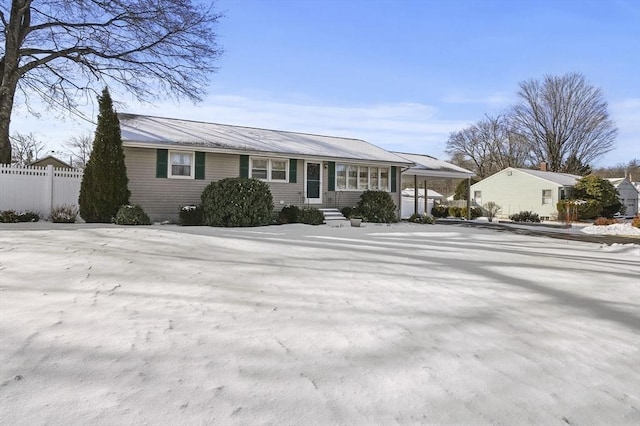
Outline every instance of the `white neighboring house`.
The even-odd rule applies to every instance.
[[[636,189],[639,194],[637,208],[637,212],[640,212],[640,182],[631,182],[632,184]]]
[[[557,217],[557,202],[568,197],[571,189],[581,177],[577,175],[544,171],[515,168],[509,167],[471,186],[471,196],[474,203],[481,206],[488,202],[493,201],[501,207],[496,217],[506,218],[513,214],[523,211],[530,211],[536,213],[542,218],[552,219]]]
[[[635,185],[632,183],[626,178],[610,178],[608,179],[618,191],[620,201],[626,208],[624,215],[627,216],[634,216],[638,213],[639,205],[639,192]]]

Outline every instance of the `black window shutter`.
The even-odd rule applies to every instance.
[[[168,149],[157,149],[156,152],[157,153],[156,158],[156,178],[167,178],[168,164]]]
[[[289,183],[297,183],[297,160],[295,159],[290,159],[289,162]]]
[[[335,162],[328,162],[328,191],[335,191]]]
[[[396,166],[392,166],[391,169],[391,192],[396,192],[397,190],[397,168]]]
[[[203,152],[197,152],[196,150],[195,155],[195,179],[197,179],[201,180],[205,179],[205,155],[207,155]]]
[[[249,177],[249,156],[247,155],[240,155],[240,177],[245,177],[245,178]]]

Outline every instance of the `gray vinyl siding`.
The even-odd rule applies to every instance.
[[[153,221],[177,220],[180,208],[186,205],[200,204],[200,198],[204,189],[210,182],[219,180],[226,177],[239,177],[239,155],[206,153],[205,160],[205,180],[185,179],[156,178],[156,149],[124,147],[125,159],[129,181],[129,188],[131,192],[130,203],[141,205]]]
[[[492,176],[471,186],[472,197],[475,191],[482,191],[482,204],[492,201],[498,204],[501,208],[497,216],[501,218],[506,218],[513,214],[523,211],[532,211],[542,217],[557,218],[557,204],[559,200],[561,185],[523,173],[517,170],[503,170]],[[542,190],[551,190],[551,204],[542,204]]]
[[[156,149],[124,147],[125,158],[131,194],[130,203],[141,205],[153,221],[176,221],[181,207],[187,205],[195,205],[200,204],[201,193],[210,182],[230,177],[239,177],[240,155],[207,152],[205,156],[205,180],[187,179],[156,178]],[[305,161],[298,158],[297,165],[297,183],[269,182],[274,204],[274,210],[279,211],[286,205],[305,206],[304,194],[305,186]],[[363,191],[328,191],[328,169],[322,167],[322,204],[312,204],[318,208],[339,208],[356,205]],[[400,203],[400,172],[398,168],[397,173],[397,191],[390,194],[398,207]]]

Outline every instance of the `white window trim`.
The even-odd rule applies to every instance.
[[[391,167],[388,166],[366,165],[347,163],[336,163],[335,174],[335,191],[346,192],[363,192],[369,190],[371,187],[371,168],[373,167],[378,169],[377,178],[378,183],[380,184],[381,176],[383,170],[387,170],[387,184],[386,188],[379,187],[374,190],[390,192],[391,180]],[[361,168],[367,168],[368,179],[367,180],[367,188],[348,188],[348,184],[349,181],[348,170],[349,165],[357,168],[356,183],[358,187],[360,183],[360,172]],[[338,166],[345,166],[345,185],[347,188],[338,188]]]
[[[264,182],[289,183],[289,159],[277,158],[255,157],[250,157],[249,172],[249,177],[253,177],[253,160],[267,160],[267,179],[260,178],[256,178]],[[273,161],[285,161],[285,179],[272,179],[272,173],[273,169],[272,164]]]
[[[167,177],[173,179],[195,179],[195,152],[191,151],[186,151],[170,150],[168,153],[168,166]],[[182,175],[173,175],[172,170],[172,154],[187,154],[191,157],[190,172],[190,176]]]

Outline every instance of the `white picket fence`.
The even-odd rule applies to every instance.
[[[13,210],[18,212],[31,211],[40,213],[43,218],[48,217],[52,208],[63,204],[72,205],[77,205],[78,201],[83,171],[75,169],[59,169],[52,166],[40,167],[25,167],[9,165],[0,165],[0,211]]]

